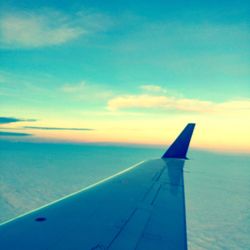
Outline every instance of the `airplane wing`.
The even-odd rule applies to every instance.
[[[135,165],[117,174],[57,201],[0,225],[0,249],[5,250],[43,250],[47,249],[84,250],[104,250],[108,249],[123,250],[137,249],[135,250],[187,249],[187,243],[185,209],[183,169],[189,144],[195,124],[188,124],[179,136],[160,159],[146,161]]]

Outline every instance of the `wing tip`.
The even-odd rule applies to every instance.
[[[186,156],[189,146],[192,136],[196,123],[188,123],[186,126],[176,139],[171,145],[161,158],[173,158],[184,159],[188,159]]]

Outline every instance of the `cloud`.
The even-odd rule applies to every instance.
[[[4,124],[18,122],[27,121],[32,122],[37,120],[34,119],[22,119],[11,117],[0,117],[0,124]]]
[[[49,9],[46,9],[38,11],[20,11],[12,12],[4,11],[6,12],[0,16],[0,46],[3,48],[35,48],[62,44],[76,39],[83,35],[103,30],[108,24],[108,19],[100,14],[98,14],[87,12],[80,12],[72,14],[71,16],[61,12]]]
[[[166,90],[160,86],[156,85],[142,85],[139,87],[143,90],[151,92],[166,92]]]
[[[0,124],[4,124],[9,123],[17,122],[21,121],[21,119],[10,117],[0,117]]]
[[[248,116],[246,117],[250,117],[250,99],[243,99],[241,100],[235,100],[227,101],[222,103],[218,103],[216,106],[216,109],[219,111],[227,111],[225,110],[232,112],[237,112],[239,114],[243,112],[244,113]]]
[[[250,115],[250,99],[232,100],[222,102],[218,103],[210,101],[196,99],[186,98],[178,98],[173,96],[155,95],[150,95],[141,94],[137,95],[123,95],[115,97],[108,101],[108,110],[115,111],[125,109],[150,109],[173,110],[185,112],[210,113],[210,112],[215,113],[243,113]]]
[[[25,126],[22,128],[29,129],[45,130],[60,130],[69,131],[67,130],[74,131],[92,131],[95,129],[87,128],[70,128],[54,127],[48,127],[32,126]]]
[[[185,111],[198,112],[211,111],[213,108],[213,103],[208,101],[204,101],[196,99],[180,99],[173,97],[161,95],[150,95],[140,94],[138,95],[124,95],[116,97],[112,99],[108,102],[108,108],[111,110],[127,109],[136,108],[152,109],[152,108]]]
[[[32,136],[32,134],[26,133],[12,132],[0,131],[0,136]]]
[[[80,92],[85,91],[87,85],[85,81],[81,81],[80,83],[74,84],[67,84],[63,85],[61,89],[62,89],[63,92],[68,93],[78,93],[80,90]]]

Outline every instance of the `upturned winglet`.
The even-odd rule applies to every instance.
[[[163,155],[161,158],[174,158],[187,159],[186,155],[187,153],[190,142],[193,132],[195,125],[194,123],[189,123],[180,134],[173,143]]]

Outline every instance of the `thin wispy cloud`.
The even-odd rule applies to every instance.
[[[66,131],[92,131],[95,129],[87,128],[71,128],[55,127],[49,127],[33,126],[24,126],[23,128],[27,129],[42,130],[57,130],[61,131],[59,130]]]
[[[152,92],[160,92],[165,93],[166,91],[167,90],[162,87],[157,85],[141,85],[140,88],[145,91]]]
[[[113,92],[105,87],[99,84],[95,84],[87,82],[83,80],[78,83],[74,83],[66,84],[63,85],[60,90],[66,94],[77,100],[87,100],[92,102],[95,101],[105,100],[113,96]]]
[[[106,25],[105,18],[100,15],[93,13],[81,12],[71,15],[51,9],[47,9],[43,11],[22,11],[8,12],[1,14],[0,21],[0,28],[1,32],[0,45],[3,48],[34,48],[50,46],[63,44],[69,42],[87,34],[101,30],[101,23],[104,27]]]
[[[66,93],[77,93],[81,92],[86,91],[86,89],[87,85],[85,81],[81,81],[80,83],[72,84],[66,84],[62,86],[61,90]]]
[[[25,133],[13,132],[0,131],[0,137],[3,136],[10,137],[8,136],[19,137],[31,136],[33,135],[29,133]]]
[[[0,124],[4,124],[13,123],[26,121],[27,122],[33,122],[37,120],[33,119],[23,119],[12,117],[0,117]]]

